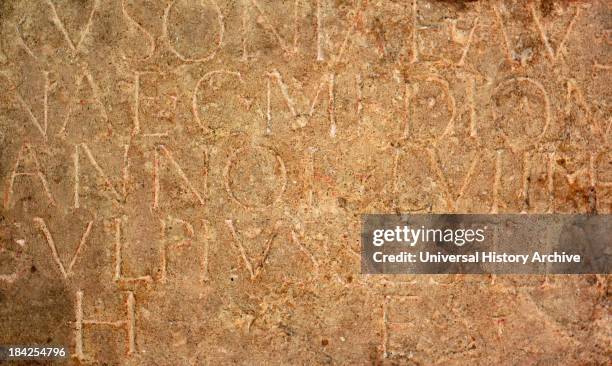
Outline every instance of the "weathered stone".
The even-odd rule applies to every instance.
[[[554,365],[607,364],[610,350],[609,276],[366,276],[359,273],[360,214],[369,213],[418,212],[565,212],[609,214],[612,208],[610,3],[603,1],[333,1],[203,0],[136,1],[9,0],[0,2],[0,114],[0,344],[52,344],[68,346],[74,363],[143,365],[258,364]]]

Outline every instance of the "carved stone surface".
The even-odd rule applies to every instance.
[[[420,212],[505,213],[529,212],[608,213],[612,210],[611,2],[538,0],[534,1],[198,0],[147,1],[139,0],[4,0],[0,8],[0,344],[65,344],[71,352],[70,364],[181,365],[329,364],[334,365],[603,365],[610,361],[610,276],[368,276],[359,274],[360,215],[366,213]]]

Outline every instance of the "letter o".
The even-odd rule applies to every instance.
[[[217,19],[219,24],[219,33],[216,47],[206,56],[199,58],[194,58],[188,57],[182,54],[174,47],[168,32],[168,22],[172,8],[173,8],[177,0],[173,0],[166,8],[164,14],[162,25],[163,36],[167,41],[168,46],[171,52],[177,56],[181,61],[188,62],[207,62],[215,56],[217,51],[221,48],[225,30],[224,18],[220,8],[215,0],[209,0],[212,4],[217,15]],[[204,0],[200,0],[201,7],[204,7]]]
[[[232,155],[228,160],[223,173],[224,181],[226,190],[231,199],[246,209],[262,209],[273,206],[275,204],[280,200],[287,186],[287,174],[284,162],[278,153],[270,147],[262,146],[247,146],[236,149]],[[245,151],[249,149],[257,150],[261,153],[267,154],[272,156],[278,165],[280,174],[280,189],[273,193],[269,203],[258,203],[247,199],[236,194],[236,190],[231,185],[233,167],[241,158],[254,156],[254,153],[246,154]],[[258,169],[254,169],[251,171],[258,171]]]

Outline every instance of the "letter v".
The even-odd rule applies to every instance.
[[[564,49],[568,37],[571,32],[576,21],[580,14],[580,8],[576,6],[575,11],[556,50],[554,50],[550,43],[549,37],[547,36],[546,31],[540,19],[537,14],[535,7],[532,2],[529,6],[533,18],[538,30],[543,43],[547,51],[551,63],[554,64],[558,58],[560,54]]]
[[[438,177],[439,182],[441,183],[448,207],[449,210],[456,210],[456,207],[459,201],[464,195],[471,182],[477,167],[482,161],[482,154],[479,152],[475,153],[472,158],[468,169],[466,173],[459,191],[456,195],[453,193],[448,179],[443,170],[439,155],[435,149],[428,148],[427,150],[430,160],[430,165]]]
[[[40,229],[43,233],[47,242],[50,247],[54,261],[56,262],[58,266],[60,271],[65,279],[72,273],[72,269],[88,237],[91,231],[93,224],[93,220],[88,222],[87,226],[84,232],[72,258],[70,263],[67,268],[65,268],[58,254],[56,246],[52,236],[45,222],[42,218],[36,217],[32,220],[38,225]]]
[[[259,274],[269,254],[271,247],[272,243],[277,235],[277,229],[275,226],[273,233],[266,242],[266,246],[261,256],[259,261],[254,266],[251,260],[248,256],[246,251],[234,227],[233,221],[229,219],[225,221],[231,233],[236,245],[239,250],[241,255],[250,274],[251,280],[254,280]]]
[[[93,5],[87,22],[84,29],[81,31],[80,36],[75,46],[75,44],[69,35],[67,30],[59,17],[58,13],[54,4],[51,0],[46,0],[47,4],[50,6],[52,15],[52,20],[61,32],[72,51],[74,52],[78,51],[81,45],[91,26],[93,20],[94,14],[98,7],[99,0],[93,0]]]

